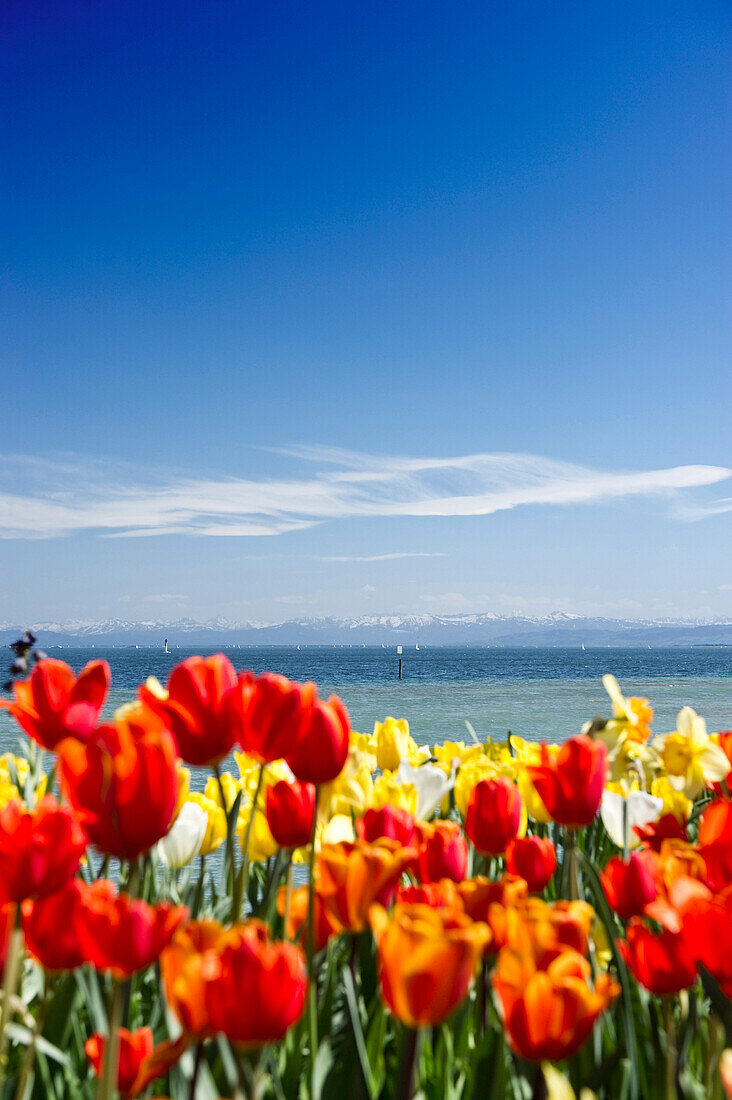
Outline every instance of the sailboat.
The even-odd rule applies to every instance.
[[[165,638],[164,645],[164,652],[167,654],[171,653],[168,647],[168,640],[169,639]]]
[[[583,651],[585,651],[585,646],[583,642],[581,645],[582,652]]]

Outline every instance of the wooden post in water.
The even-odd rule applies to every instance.
[[[397,648],[397,653],[399,658],[398,665],[398,679],[401,680],[402,678],[402,647],[400,644]]]

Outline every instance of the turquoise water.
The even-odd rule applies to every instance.
[[[659,733],[673,729],[679,707],[689,704],[706,718],[709,731],[732,728],[732,648],[708,647],[657,649],[582,649],[412,648],[404,646],[402,682],[397,679],[397,656],[394,648],[257,647],[225,650],[236,667],[277,671],[299,680],[314,679],[324,695],[335,691],[347,705],[354,728],[370,732],[374,723],[388,715],[407,719],[418,743],[466,738],[465,719],[470,721],[480,737],[504,738],[508,729],[532,739],[560,740],[578,732],[583,722],[598,714],[609,715],[611,706],[600,681],[603,673],[612,671],[626,694],[644,695],[655,708],[654,730]],[[93,658],[105,657],[111,667],[114,685],[105,714],[135,696],[136,686],[150,674],[164,681],[174,664],[195,651],[180,649],[166,655],[161,648],[98,648],[52,650],[50,655],[63,658],[77,670]],[[17,732],[13,720],[0,711],[0,752],[15,747]]]

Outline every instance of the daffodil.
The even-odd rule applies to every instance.
[[[468,762],[484,757],[483,748],[480,744],[471,744],[467,745],[463,742],[446,741],[441,744],[437,744],[432,747],[432,755],[435,759],[437,765],[448,775],[454,766],[457,768],[464,767]]]
[[[657,753],[664,771],[674,788],[681,791],[690,799],[695,799],[708,784],[721,782],[730,772],[731,764],[722,749],[709,738],[705,722],[691,707],[684,707],[678,714],[676,731],[654,738],[653,746]]]
[[[623,727],[628,737],[632,740],[643,742],[647,740],[651,732],[650,726],[654,712],[647,699],[640,697],[625,697],[622,693],[615,677],[607,673],[602,679],[603,684],[611,700],[613,713],[612,723]]]
[[[651,793],[662,800],[663,806],[660,816],[671,813],[680,823],[685,824],[688,820],[693,808],[693,802],[681,791],[675,790],[667,776],[662,776],[653,780],[651,786]]]
[[[399,781],[394,773],[384,773],[375,779],[371,805],[375,809],[380,809],[386,805],[390,805],[397,809],[405,810],[413,815],[417,812],[417,788],[411,783],[403,783]]]

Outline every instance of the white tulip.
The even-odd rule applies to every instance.
[[[431,817],[437,807],[441,802],[445,794],[455,786],[454,769],[448,778],[440,768],[433,765],[413,766],[406,761],[402,761],[397,772],[397,779],[399,783],[413,785],[417,792],[417,805],[415,817],[419,819],[426,819]]]
[[[173,869],[181,868],[192,860],[200,850],[207,829],[208,817],[204,810],[194,802],[185,802],[179,814],[167,835],[157,844],[157,856],[163,864]]]
[[[600,815],[608,835],[619,848],[625,848],[627,812],[627,825],[628,847],[635,847],[641,842],[633,830],[635,826],[641,827],[658,819],[663,807],[663,800],[644,791],[636,790],[631,791],[626,798],[621,794],[606,789],[603,793],[600,810]]]

